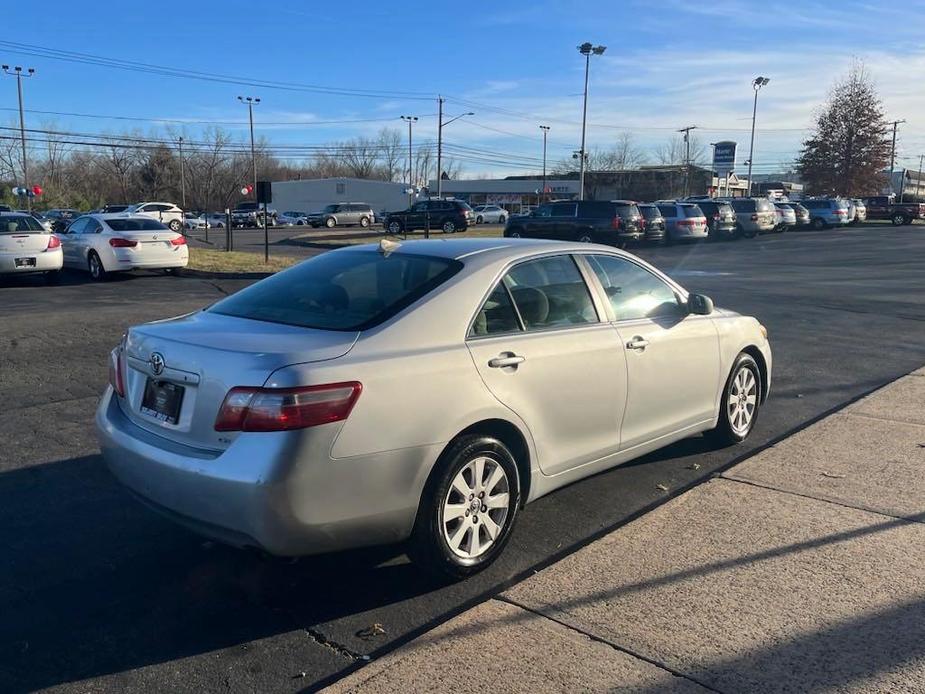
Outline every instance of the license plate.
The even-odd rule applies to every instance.
[[[159,421],[171,424],[177,424],[184,393],[184,387],[170,382],[149,378],[146,383],[141,406],[142,413]]]
[[[14,263],[15,267],[36,267],[36,259],[33,257],[25,257],[23,258],[15,258]]]

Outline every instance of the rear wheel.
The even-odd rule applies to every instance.
[[[894,226],[899,226],[909,224],[911,220],[908,219],[904,214],[900,213],[896,213],[891,217],[891,221]]]
[[[360,226],[364,228],[368,228],[370,225],[370,221],[368,217],[362,217],[360,220]]]
[[[169,222],[168,226],[172,232],[178,233],[181,231],[183,224],[178,220],[174,219]]]
[[[98,255],[95,251],[90,251],[88,258],[88,269],[92,279],[96,281],[101,281],[105,280],[107,274],[103,265]]]
[[[483,570],[499,556],[510,536],[520,504],[520,484],[516,462],[508,449],[501,441],[489,436],[466,435],[459,438],[445,451],[425,487],[411,539],[408,553],[414,562],[445,578],[459,580]]]
[[[387,229],[390,234],[395,235],[401,234],[403,230],[403,226],[401,222],[397,220],[392,220],[387,223]]]
[[[733,445],[745,441],[757,420],[761,397],[761,374],[755,359],[746,353],[740,353],[735,362],[726,383],[721,399],[719,416],[717,426],[705,434],[718,445],[723,446]]]
[[[175,276],[181,276],[183,273],[183,268],[175,267],[177,268],[168,268],[164,269],[164,273],[168,275]]]
[[[814,218],[811,224],[812,228],[817,231],[823,230],[826,226],[825,221],[821,218]]]
[[[457,227],[456,223],[452,220],[447,220],[443,222],[441,229],[442,228],[443,233],[454,233],[457,231]]]
[[[326,219],[324,223],[327,228],[334,228],[336,225],[336,220],[332,217],[330,217]]]
[[[51,285],[55,285],[60,283],[61,277],[61,271],[56,269],[55,271],[45,272],[43,278],[46,284]]]
[[[521,232],[518,230],[512,230],[507,233],[507,237],[512,238],[521,238]]]
[[[482,224],[483,222],[483,218],[480,214],[476,219],[476,224]]]

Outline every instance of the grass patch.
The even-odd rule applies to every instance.
[[[298,262],[300,258],[270,255],[268,263],[264,263],[264,258],[262,254],[238,251],[227,252],[218,250],[190,247],[188,269],[197,271],[217,273],[273,273],[284,269]]]

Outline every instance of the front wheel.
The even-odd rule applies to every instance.
[[[457,229],[456,223],[452,220],[446,220],[442,225],[442,229],[443,233],[456,233]]]
[[[480,214],[476,219],[476,224],[482,224],[483,222],[484,221],[482,216]]]
[[[414,562],[444,578],[459,580],[483,570],[499,556],[510,536],[520,504],[520,484],[516,462],[508,448],[499,440],[489,436],[465,435],[456,440],[443,455],[425,487],[411,539],[408,553]]]
[[[891,216],[891,221],[894,226],[899,226],[909,224],[910,222],[905,215],[898,213]]]
[[[825,228],[826,224],[824,220],[820,218],[814,218],[811,225],[814,230],[819,231],[823,230]]]
[[[336,220],[332,217],[330,217],[326,219],[324,223],[327,228],[334,228],[336,225]]]
[[[174,219],[169,222],[168,226],[171,231],[178,233],[181,231],[183,224],[178,220]]]
[[[757,419],[761,398],[761,374],[755,359],[746,353],[740,353],[732,368],[721,397],[719,419],[716,427],[705,434],[718,445],[723,446],[733,445],[742,442],[747,438]]]
[[[387,229],[390,234],[394,235],[398,235],[402,233],[403,229],[402,223],[396,220],[392,220],[387,223]]]
[[[579,232],[578,236],[576,238],[577,243],[593,243],[593,239],[589,232]]]
[[[360,220],[360,226],[363,228],[368,228],[370,225],[370,221],[368,217],[362,217]]]
[[[88,257],[88,269],[92,279],[95,281],[101,281],[105,280],[107,274],[103,265],[99,257],[95,251],[91,251]]]

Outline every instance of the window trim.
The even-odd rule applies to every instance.
[[[466,327],[464,341],[481,340],[519,335],[530,335],[560,331],[583,329],[612,323],[611,314],[600,300],[600,286],[590,284],[584,259],[579,260],[579,254],[573,251],[547,251],[525,258],[521,258],[507,262],[489,284],[488,288],[479,302]],[[597,318],[597,322],[560,326],[556,326],[527,330],[509,288],[505,285],[505,289],[515,311],[520,329],[516,331],[510,331],[485,335],[474,335],[472,331],[476,320],[484,305],[498,284],[502,283],[512,269],[524,263],[560,256],[570,256],[587,288]]]

